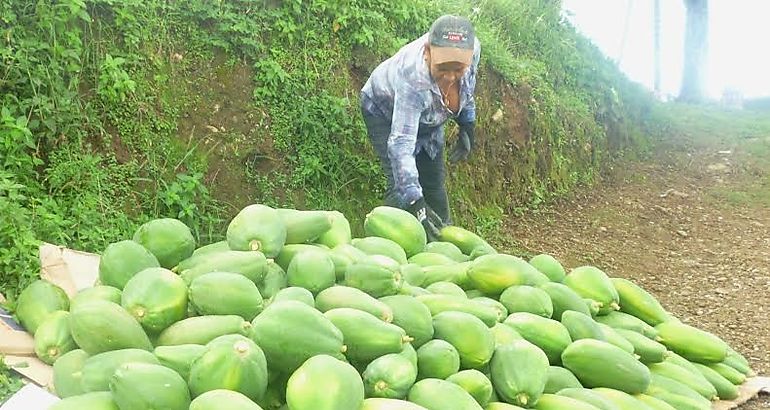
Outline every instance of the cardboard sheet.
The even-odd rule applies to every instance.
[[[27,384],[6,402],[0,406],[0,410],[41,410],[48,409],[51,405],[60,400],[60,399],[43,389],[33,384]]]
[[[71,297],[77,293],[77,291],[87,288],[92,287],[98,277],[99,255],[85,252],[77,251],[46,243],[43,243],[39,249],[41,265],[41,277],[61,287]]]
[[[745,383],[740,386],[739,392],[739,396],[737,399],[730,401],[719,401],[714,403],[713,408],[715,410],[726,410],[738,408],[743,404],[761,393],[767,394],[770,393],[770,377],[752,377],[754,378],[747,379]]]
[[[4,358],[5,364],[18,373],[24,376],[27,380],[32,382],[41,387],[53,392],[53,370],[52,366],[46,364],[33,356],[26,356],[6,355]]]

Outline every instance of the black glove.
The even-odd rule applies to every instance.
[[[467,123],[469,124],[460,125],[460,130],[458,138],[454,145],[449,158],[449,162],[453,164],[461,160],[467,160],[470,153],[475,145],[475,123]]]
[[[430,208],[422,197],[408,206],[407,211],[414,215],[422,225],[426,233],[428,241],[437,241],[440,235],[440,230],[444,225],[440,217]]]

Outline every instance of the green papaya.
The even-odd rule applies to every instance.
[[[175,267],[179,262],[191,256],[196,247],[196,242],[189,227],[179,220],[171,218],[161,218],[151,220],[141,225],[135,232],[133,236],[133,240],[143,246],[153,254],[156,258],[161,267],[168,269]],[[101,283],[104,284],[115,286],[110,283]]]
[[[433,294],[440,294],[457,296],[463,298],[467,298],[465,292],[462,288],[455,284],[451,282],[435,282],[425,287],[426,290]]]
[[[640,361],[645,364],[658,363],[664,361],[668,354],[666,347],[656,341],[652,340],[637,332],[625,329],[615,329],[615,331],[633,345],[634,353],[638,356]]]
[[[169,326],[186,317],[188,300],[187,296],[188,290],[183,279],[166,268],[148,268],[134,275],[126,284],[122,293],[121,304],[142,326],[148,333],[157,334]]]
[[[707,409],[711,407],[711,402],[696,391],[680,381],[669,378],[654,372],[651,375],[651,382],[645,394],[661,399],[674,406],[679,408],[678,401],[672,401],[669,395],[671,394],[691,399],[684,402],[686,403],[692,403],[698,408]],[[688,405],[687,407],[692,407]]]
[[[349,243],[343,243],[332,248],[332,251],[346,256],[351,259],[352,263],[358,261],[367,257],[368,255],[359,249]]]
[[[469,256],[469,260],[474,260],[482,256],[494,254],[498,253],[497,252],[496,250],[490,247],[483,246],[479,246],[479,247],[473,249]]]
[[[455,311],[467,313],[474,315],[490,328],[497,323],[498,313],[495,309],[477,301],[469,300],[464,297],[447,295],[433,294],[428,295],[422,295],[415,297],[421,302],[426,305],[434,316],[442,312],[449,311]]]
[[[403,350],[398,354],[407,359],[408,359],[415,369],[417,369],[418,363],[417,351],[415,349],[412,345],[412,343],[406,343]]]
[[[601,304],[592,299],[584,298],[583,297],[584,302],[585,302],[591,317],[595,317],[598,316],[601,309]]]
[[[392,323],[404,329],[407,335],[411,336],[413,339],[411,343],[416,349],[434,337],[434,331],[432,317],[430,310],[421,302],[416,298],[404,295],[394,295],[380,298],[379,301],[389,307],[392,315]]]
[[[402,352],[404,344],[412,341],[411,337],[407,336],[403,329],[393,324],[387,323],[368,313],[356,309],[346,308],[336,308],[327,311],[323,314],[342,332],[344,342],[347,347],[345,354],[349,359],[361,362],[368,362],[385,354]]]
[[[366,397],[375,397],[401,399],[405,398],[409,390],[415,382],[417,377],[417,369],[410,360],[399,354],[387,354],[377,358],[367,365],[365,370],[362,375],[365,389]]]
[[[733,356],[732,357],[728,351],[728,355],[722,363],[738,371],[746,376],[752,375],[753,373],[751,369],[748,365],[745,365],[740,361]]]
[[[272,299],[271,304],[274,304],[278,302],[290,300],[299,302],[311,307],[315,307],[315,302],[313,294],[309,290],[299,287],[288,287],[280,290]]]
[[[136,241],[130,240],[124,240],[118,242],[112,243],[105,248],[100,257],[99,264],[99,280],[100,284],[114,287],[120,290],[122,290],[128,280],[137,273],[147,268],[160,267],[160,263],[154,254],[149,250]]]
[[[408,212],[398,208],[386,206],[378,206],[366,215],[364,223],[364,230],[367,236],[372,237],[379,237],[386,238],[397,243],[405,252],[407,257],[411,256],[423,251],[426,245],[427,241],[425,230],[422,225],[415,216]]]
[[[507,403],[525,407],[531,407],[535,405],[543,394],[547,381],[549,364],[549,360],[543,351],[531,343],[525,340],[516,340],[510,343],[497,347],[491,360],[490,365],[491,381],[499,397]]]
[[[654,410],[633,396],[625,392],[610,388],[599,387],[597,388],[593,388],[592,390],[617,406],[621,410]]]
[[[444,380],[428,378],[419,381],[413,385],[409,392],[408,397],[409,401],[424,407],[429,410],[444,410],[448,409],[469,410],[482,410],[482,408],[471,395],[458,385],[448,381]]]
[[[471,255],[475,249],[480,249],[488,253],[494,253],[496,252],[493,247],[478,235],[461,227],[453,225],[448,225],[441,229],[439,235],[439,239],[443,242],[448,242],[453,244],[459,248],[465,255]]]
[[[491,328],[491,330],[495,339],[495,345],[498,346],[509,343],[515,340],[519,340],[523,338],[519,333],[510,326],[503,323],[499,323]]]
[[[672,351],[668,351],[664,360],[666,362],[674,364],[687,370],[696,375],[700,373],[693,363]]]
[[[483,409],[486,410],[525,410],[521,407],[517,406],[511,404],[499,402],[491,402]]]
[[[34,351],[38,358],[45,363],[51,365],[64,354],[78,348],[71,334],[69,324],[69,312],[65,311],[55,311],[48,316],[38,327],[34,334]]]
[[[678,410],[666,402],[662,400],[655,397],[644,394],[637,394],[632,396],[633,397],[650,407],[653,410]]]
[[[544,393],[555,394],[564,389],[571,388],[582,388],[583,386],[571,371],[565,368],[556,366],[549,366],[547,374],[547,381],[544,389]]]
[[[189,409],[190,401],[190,393],[184,380],[174,371],[160,365],[135,362],[122,364],[114,373],[109,384],[113,399],[121,410],[144,410],[153,408],[173,410],[184,410]]]
[[[153,364],[159,364],[158,360],[152,353],[145,350],[129,348],[109,351],[101,353],[88,357],[83,364],[80,377],[81,383],[81,387],[84,392],[101,391],[109,391],[110,378],[121,365],[131,362],[137,362]]]
[[[747,376],[753,373],[752,372],[750,364],[746,358],[742,354],[730,347],[728,347],[728,353],[723,363],[724,363],[737,370]]]
[[[622,391],[631,394],[643,393],[650,384],[650,370],[641,363],[631,354],[609,343],[592,339],[582,339],[574,342],[567,347],[562,354],[562,360],[564,367],[570,370],[585,387],[606,387]]]
[[[396,399],[378,398],[366,398],[360,410],[427,410],[426,408],[410,402]]]
[[[492,308],[497,312],[497,321],[502,322],[506,319],[509,314],[508,310],[503,304],[496,300],[483,296],[477,296],[479,297],[468,298],[474,301],[482,304]],[[467,292],[466,295],[467,298]]]
[[[408,259],[408,263],[416,264],[423,267],[434,266],[439,266],[452,265],[458,263],[457,261],[453,259],[448,256],[438,253],[425,252],[421,252],[411,256]]]
[[[562,314],[561,322],[568,331],[572,340],[587,339],[594,339],[603,341],[607,341],[602,329],[592,318],[583,314],[573,311],[567,311]]]
[[[460,367],[460,358],[459,353],[455,347],[450,343],[440,339],[433,339],[424,344],[417,349],[417,356],[418,378],[421,379],[431,378],[444,379],[458,372]]]
[[[256,283],[259,283],[264,277],[267,271],[267,260],[262,252],[228,250],[212,254],[189,268],[179,271],[180,276],[184,279],[187,285],[191,284],[194,279],[204,274],[212,272],[225,272],[241,274]]]
[[[439,265],[427,266],[423,268],[424,274],[424,278],[420,285],[424,287],[436,282],[452,282],[464,289],[467,289],[472,285],[468,277],[468,271],[471,266],[471,262],[462,262],[464,263],[459,263],[444,265]]]
[[[400,266],[400,271],[405,284],[416,286],[421,286],[424,282],[426,278],[426,273],[424,268],[419,265],[411,263],[409,263]],[[344,272],[343,274],[343,280],[344,278]]]
[[[80,348],[91,354],[95,354],[107,351],[128,348],[136,348],[150,351],[153,347],[141,326],[131,314],[115,303],[103,301],[93,301],[80,305],[69,314],[69,324],[72,337]]]
[[[502,303],[509,313],[522,312],[529,312],[547,318],[551,318],[553,314],[553,304],[549,295],[544,290],[532,286],[520,285],[516,285],[506,288],[499,297],[500,303]]]
[[[590,404],[601,410],[620,410],[620,408],[612,402],[606,399],[606,398],[590,389],[582,388],[566,388],[561,390],[557,393],[558,395],[573,398]]]
[[[263,299],[270,299],[277,293],[288,286],[288,280],[285,271],[278,265],[272,261],[269,261],[267,265],[264,278],[262,280],[257,282],[257,287],[259,292]]]
[[[404,283],[399,291],[399,294],[409,296],[415,297],[423,295],[429,295],[432,293],[421,287],[409,285],[408,283]]]
[[[746,376],[738,371],[723,363],[710,363],[712,364],[707,364],[707,366],[718,373],[731,382],[735,385],[740,385],[744,383],[746,379]]]
[[[316,245],[308,244],[288,244],[282,247],[274,262],[280,266],[284,271],[288,271],[289,264],[297,255],[308,252],[322,253],[326,254],[331,252]]]
[[[386,322],[393,322],[394,313],[392,309],[385,303],[373,297],[358,289],[345,286],[332,286],[318,293],[315,298],[315,306],[319,311],[324,312],[336,308],[344,307],[357,309],[369,313]]]
[[[550,298],[553,308],[553,314],[551,318],[560,322],[563,312],[570,310],[584,314],[588,316],[592,316],[591,312],[583,298],[570,288],[562,283],[548,282],[538,287],[546,292]],[[592,300],[592,303],[597,304],[599,303]]]
[[[193,250],[193,256],[203,255],[208,254],[214,253],[222,251],[230,250],[226,240],[215,242],[202,246],[198,247],[194,252]]]
[[[297,301],[288,300],[272,303],[252,321],[253,329],[251,336],[264,352],[270,367],[279,371],[291,373],[312,356],[321,355],[330,355],[339,358],[347,349],[343,343],[343,333],[323,314],[312,307]]]
[[[491,382],[487,376],[478,370],[472,369],[459,371],[445,379],[448,381],[457,384],[472,396],[480,406],[486,406],[490,401],[494,389]]]
[[[620,301],[620,310],[625,313],[632,315],[642,320],[652,326],[656,326],[668,320],[669,315],[655,297],[634,283],[626,279],[620,278],[612,278],[611,281],[619,295]]]
[[[263,309],[263,299],[255,283],[242,275],[225,272],[211,272],[198,277],[190,284],[189,291],[190,301],[198,313],[202,315],[240,315],[244,320],[251,321]]]
[[[334,266],[335,278],[335,282],[340,282],[344,281],[344,274],[347,269],[354,261],[351,257],[344,253],[333,249],[327,252],[327,254]]]
[[[561,363],[562,352],[569,346],[572,341],[568,330],[559,322],[526,312],[518,312],[510,315],[503,323],[511,327],[515,330],[525,339],[537,346],[544,351],[548,358],[550,364],[557,365]]]
[[[739,393],[738,388],[729,380],[713,369],[705,365],[695,363],[695,365],[698,370],[708,381],[716,389],[717,395],[720,400],[732,400],[738,397]]]
[[[175,371],[186,380],[188,380],[191,366],[194,360],[201,356],[206,349],[205,345],[193,344],[181,344],[183,345],[162,346],[158,346],[154,349],[153,353],[161,365],[169,368]]]
[[[612,344],[618,347],[631,354],[635,354],[635,350],[634,345],[627,340],[622,336],[613,328],[602,323],[596,322],[601,329],[607,342]]]
[[[533,257],[529,260],[530,265],[531,265],[543,273],[553,282],[561,283],[566,275],[566,271],[559,261],[549,254],[540,254]]]
[[[345,273],[345,278],[344,285],[357,288],[377,298],[397,294],[403,285],[403,279],[397,267],[394,269],[386,267],[378,263],[372,257],[368,257],[350,265]]]
[[[390,239],[376,236],[368,236],[363,238],[356,238],[352,239],[351,244],[368,255],[379,255],[386,256],[394,260],[399,264],[404,264],[408,263],[406,251],[398,243]]]
[[[296,244],[313,242],[332,227],[332,222],[331,215],[325,211],[288,209],[280,208],[276,210],[280,216],[286,228],[286,233],[285,244]]]
[[[580,400],[564,396],[560,396],[555,394],[550,394],[546,393],[541,396],[534,408],[538,410],[563,410],[567,409],[574,410],[600,410],[591,404],[584,402]]]
[[[672,393],[668,391],[655,389],[647,392],[645,394],[660,400],[677,410],[708,410],[712,408],[710,404],[704,403],[699,400],[694,399],[690,397]]]
[[[655,328],[658,333],[658,341],[674,352],[691,361],[705,364],[721,362],[727,357],[728,345],[718,337],[710,333],[685,324],[673,321],[668,321],[658,324]]]
[[[447,341],[456,348],[460,356],[462,369],[477,369],[482,368],[491,360],[495,347],[495,339],[490,329],[478,318],[468,313],[452,311],[445,311],[433,316],[434,338]]]
[[[208,391],[222,389],[236,391],[255,401],[262,399],[265,393],[268,382],[267,365],[265,356],[261,348],[250,339],[241,335],[224,335],[214,339],[205,346],[204,352],[193,361],[190,367],[189,378],[189,388],[193,396],[198,396]]]
[[[56,395],[61,398],[66,398],[72,396],[76,396],[85,393],[81,385],[82,367],[89,356],[83,349],[75,349],[64,354],[55,361],[53,365],[53,383]]]
[[[466,273],[472,286],[480,290],[486,294],[494,296],[500,295],[503,291],[512,286],[519,285],[525,285],[538,286],[549,282],[549,278],[530,265],[523,259],[511,255],[503,254],[492,254],[482,256],[474,260]]]
[[[251,324],[240,316],[234,315],[210,315],[187,318],[179,321],[170,326],[160,333],[156,341],[155,346],[165,346],[189,344],[197,344],[204,345],[219,336],[230,334],[237,334],[248,335],[251,330]]]
[[[349,244],[351,241],[351,229],[350,224],[346,217],[340,211],[327,211],[329,215],[331,223],[331,228],[318,237],[315,242],[321,244],[325,245],[332,249],[344,244]]]
[[[611,280],[604,272],[597,268],[592,266],[584,266],[572,269],[562,282],[569,287],[582,297],[592,299],[600,303],[600,308],[599,315],[603,315],[619,309],[619,296]]]
[[[463,254],[459,247],[454,244],[449,242],[439,241],[434,241],[426,244],[424,252],[430,253],[441,254],[448,257],[453,260],[457,262],[464,262],[469,260],[468,255]]]
[[[263,204],[254,204],[244,207],[228,224],[226,235],[229,248],[238,251],[259,251],[269,258],[275,258],[284,246],[287,236],[287,227],[277,210]]]
[[[83,289],[73,296],[70,302],[70,310],[75,309],[77,305],[94,300],[99,300],[112,302],[117,304],[121,304],[122,291],[116,287],[104,285],[99,285],[92,287]]]
[[[286,400],[290,409],[295,410],[359,410],[363,404],[365,395],[363,382],[359,374],[354,367],[331,356],[322,354],[311,357],[300,366],[289,378],[286,391]]]
[[[120,410],[114,400],[110,392],[93,392],[67,397],[51,405],[47,410],[79,410],[83,409],[96,410]]]
[[[190,404],[189,410],[218,410],[224,408],[228,410],[262,410],[262,408],[247,397],[241,393],[235,391],[223,389],[217,389],[208,391],[196,397]]]
[[[626,313],[613,311],[605,315],[597,316],[596,321],[607,325],[616,329],[624,329],[637,332],[653,340],[655,340],[657,336],[657,332],[654,327],[649,325],[640,319]]]
[[[47,281],[41,280],[36,280],[23,289],[17,299],[15,315],[18,321],[27,332],[34,335],[39,325],[52,313],[58,311],[65,311],[69,310],[70,304],[69,298],[62,288]]]
[[[288,266],[287,272],[287,281],[289,286],[303,287],[312,293],[317,294],[321,291],[334,285],[336,281],[335,267],[333,262],[326,252],[303,252],[296,255],[291,261]]]

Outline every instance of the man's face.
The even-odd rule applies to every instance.
[[[460,80],[470,65],[460,62],[446,62],[438,64],[435,64],[430,56],[430,50],[428,50],[429,57],[428,59],[431,75],[436,82],[440,84],[452,84]]]

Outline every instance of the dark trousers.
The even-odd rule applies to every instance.
[[[425,151],[420,151],[415,157],[416,164],[419,176],[419,183],[422,188],[424,198],[429,207],[440,217],[445,224],[451,224],[449,212],[448,198],[445,185],[444,148],[442,144],[434,160]],[[379,159],[383,173],[387,176],[388,184],[384,200],[385,205],[402,208],[407,204],[401,204],[396,193],[394,175],[388,154],[387,143],[391,130],[390,120],[363,112],[363,116],[367,129],[369,138]],[[432,133],[431,129],[421,127],[418,131],[418,138],[422,138],[424,134]]]

